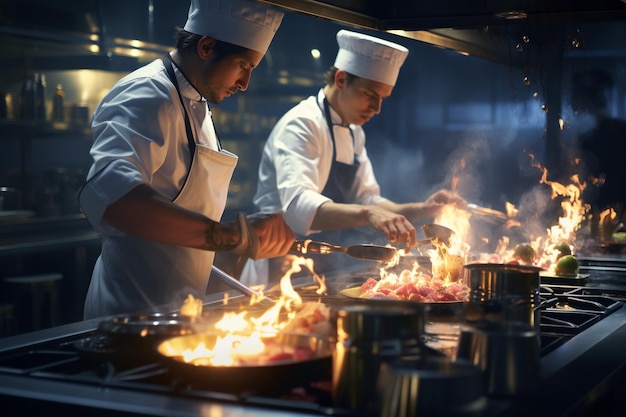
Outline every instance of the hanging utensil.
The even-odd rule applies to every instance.
[[[276,302],[268,296],[263,296],[261,299],[261,294],[257,291],[249,287],[242,283],[238,280],[214,265],[213,264],[212,270],[217,278],[225,284],[244,295],[253,298],[253,297],[260,302],[270,305]]]
[[[343,253],[358,259],[386,262],[392,262],[398,255],[397,248],[391,247],[367,244],[363,244],[348,246],[338,246],[323,242],[313,241],[305,240],[307,241],[295,241],[291,248],[291,252],[296,252],[303,255],[308,254],[320,254]]]

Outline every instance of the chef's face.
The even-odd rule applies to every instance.
[[[233,54],[218,56],[214,53],[209,53],[204,61],[202,61],[202,67],[197,82],[195,86],[204,98],[213,103],[221,103],[225,97],[231,96],[240,90],[244,91],[247,89],[253,69],[257,67],[263,57],[262,53],[256,51],[244,49],[240,52]]]
[[[340,91],[338,95],[339,105],[343,123],[348,124],[362,125],[369,121],[375,115],[380,113],[383,100],[391,95],[393,86],[360,77],[356,77],[349,81],[345,76],[345,72],[339,70],[337,76],[336,81]]]

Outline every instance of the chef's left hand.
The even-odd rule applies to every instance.
[[[428,217],[435,217],[445,205],[454,205],[456,208],[464,210],[467,206],[466,200],[456,193],[449,190],[443,189],[434,193],[425,200],[424,203],[427,213],[426,213]]]

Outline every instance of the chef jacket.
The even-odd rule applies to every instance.
[[[324,92],[321,88],[317,95],[308,97],[283,115],[271,132],[264,148],[260,164],[257,191],[253,202],[263,212],[283,211],[286,222],[295,233],[305,236],[319,231],[310,228],[317,209],[323,204],[332,200],[322,194],[328,179],[333,159],[333,143],[324,113]],[[376,204],[385,200],[380,194],[380,189],[365,147],[365,133],[361,126],[351,125],[350,130],[344,129],[346,134],[338,135],[335,130],[335,152],[337,160],[349,164],[359,162],[355,180],[345,197],[346,202],[365,205]],[[330,107],[332,124],[341,124],[341,119],[338,113]]]
[[[125,234],[105,222],[102,217],[106,207],[140,184],[147,184],[181,207],[201,213],[218,222],[225,207],[229,183],[238,157],[221,149],[207,103],[176,67],[172,65],[178,87],[170,80],[163,61],[159,59],[122,78],[103,99],[95,111],[92,121],[92,129],[95,139],[91,151],[94,162],[88,174],[88,179],[79,196],[81,208],[91,223],[102,235],[102,252],[95,265],[85,305],[85,318],[159,309],[178,309],[189,293],[197,297],[205,294],[214,256],[214,252],[149,241]],[[187,113],[195,146],[189,143],[182,104]]]

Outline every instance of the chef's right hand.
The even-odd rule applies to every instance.
[[[287,254],[295,240],[295,235],[285,221],[282,213],[257,213],[247,216],[239,212],[237,219],[237,223],[242,235],[241,243],[232,251],[236,254],[252,259],[271,258],[281,256]]]
[[[385,234],[389,242],[406,243],[406,251],[416,243],[416,230],[409,220],[405,216],[374,205],[369,207],[367,214],[367,221],[372,228]]]

